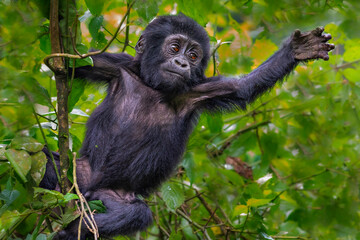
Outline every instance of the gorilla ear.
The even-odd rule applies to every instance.
[[[145,46],[145,41],[143,37],[144,36],[141,36],[136,45],[135,48],[137,54],[142,54],[144,52]]]

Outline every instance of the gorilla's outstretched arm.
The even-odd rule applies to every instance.
[[[301,33],[298,29],[288,40],[279,51],[278,51],[256,69],[249,74],[241,78],[228,78],[223,76],[219,76],[208,78],[206,83],[195,86],[189,94],[192,104],[196,107],[207,110],[226,110],[238,107],[245,109],[247,104],[251,103],[259,96],[274,86],[277,81],[281,80],[289,74],[296,66],[299,62],[314,59],[320,59],[329,60],[328,51],[334,49],[334,45],[326,42],[331,39],[331,35],[327,34],[322,34],[324,28],[317,28],[310,32]]]

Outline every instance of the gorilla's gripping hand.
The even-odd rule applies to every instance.
[[[293,50],[294,57],[296,60],[303,61],[315,59],[319,59],[320,58],[327,61],[329,59],[328,52],[335,48],[334,44],[326,43],[332,38],[330,34],[323,34],[324,28],[322,27],[318,27],[312,31],[301,33],[301,30],[296,30],[293,34],[290,39],[290,44]]]

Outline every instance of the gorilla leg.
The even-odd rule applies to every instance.
[[[42,150],[45,154],[47,158],[46,169],[44,176],[42,180],[39,185],[40,187],[51,190],[55,190],[57,186],[58,181],[57,178],[53,163],[51,159],[50,151],[46,148],[42,148],[44,149]],[[59,154],[56,152],[52,152],[55,162],[57,166],[58,170],[60,170]]]
[[[101,237],[110,237],[118,235],[127,235],[135,233],[138,231],[145,230],[152,222],[152,214],[145,202],[135,197],[133,193],[129,193],[119,190],[115,191],[106,189],[101,189],[91,194],[90,200],[101,200],[107,209],[106,213],[99,213],[94,215],[95,220]],[[67,240],[73,240],[77,239],[79,219],[58,234],[56,239]],[[83,221],[81,229],[81,239],[92,238],[92,233],[87,228],[85,223]]]
[[[47,158],[46,169],[44,176],[42,180],[39,185],[40,187],[51,190],[55,190],[60,191],[60,188],[58,184],[58,181],[53,163],[51,159],[50,151],[45,147],[42,151],[44,152]],[[92,173],[87,157],[81,157],[76,160],[77,176],[77,182],[81,192],[83,192],[89,185]],[[58,170],[60,175],[60,168],[59,153],[55,152],[52,152]]]

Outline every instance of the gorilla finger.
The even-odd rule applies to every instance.
[[[326,43],[325,46],[325,50],[330,51],[334,49],[335,47],[335,45],[334,44]]]
[[[296,29],[293,34],[293,35],[295,38],[299,38],[301,35],[301,31],[298,29]]]
[[[312,31],[311,32],[316,36],[321,36],[322,32],[324,31],[324,27],[318,27]]]
[[[326,50],[324,51],[329,51],[333,49],[334,49],[334,45],[333,44],[323,43],[319,45],[318,46],[315,50],[323,51]]]
[[[325,42],[331,39],[332,39],[332,38],[331,34],[323,34],[321,37],[323,38],[323,42]]]
[[[326,61],[329,60],[329,57],[327,52],[325,51],[320,51],[318,55],[319,57],[320,58]]]

